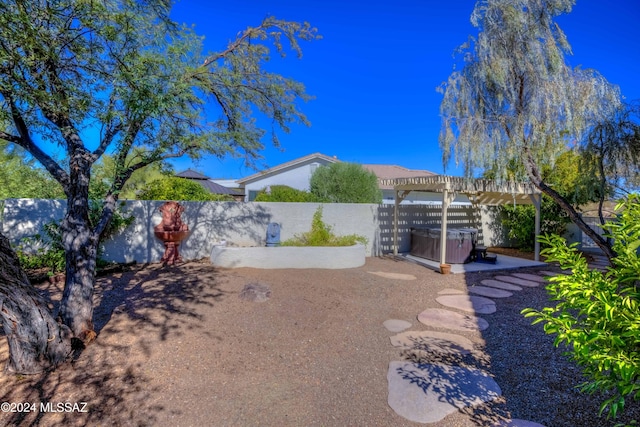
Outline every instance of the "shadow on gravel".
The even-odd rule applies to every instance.
[[[133,271],[98,279],[94,317],[98,338],[81,353],[73,362],[48,373],[32,376],[5,375],[0,377],[0,402],[27,403],[14,408],[22,412],[0,412],[0,425],[17,426],[74,426],[97,425],[147,426],[158,425],[169,416],[161,402],[154,401],[153,394],[158,392],[157,387],[152,387],[149,374],[152,369],[146,362],[154,344],[179,336],[182,328],[202,328],[202,315],[197,311],[202,307],[209,307],[220,302],[226,296],[219,286],[225,279],[209,265],[189,263],[179,266],[162,268],[156,265]],[[5,344],[0,351],[0,363],[6,360],[8,351]],[[55,295],[55,288],[49,295]]]
[[[638,410],[628,412],[627,419],[607,420],[606,416],[598,417],[599,406],[605,397],[580,393],[576,387],[584,381],[580,368],[563,354],[567,350],[565,346],[554,347],[554,336],[545,334],[542,324],[531,325],[532,319],[524,317],[520,312],[525,308],[541,309],[555,303],[549,299],[544,282],[536,287],[525,287],[520,291],[514,291],[513,296],[505,298],[493,298],[497,307],[496,313],[480,316],[489,322],[490,327],[481,332],[485,344],[481,349],[487,356],[483,368],[492,375],[502,390],[502,398],[482,407],[472,407],[465,410],[478,425],[486,426],[487,409],[500,412],[514,419],[521,419],[541,424],[547,427],[575,425],[584,426],[612,427],[638,417]],[[467,287],[479,285],[481,280],[494,278],[498,275],[507,275],[515,273],[527,273],[536,274],[541,270],[559,271],[553,265],[546,268],[468,274],[466,278]]]

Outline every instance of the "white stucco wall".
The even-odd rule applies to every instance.
[[[265,246],[266,232],[269,223],[274,222],[281,224],[281,241],[310,230],[313,214],[320,205],[315,203],[254,203],[232,202],[183,202],[185,209],[183,220],[192,232],[181,245],[180,250],[184,259],[194,259],[209,258],[214,244],[222,240],[237,246]],[[393,251],[393,205],[357,204],[323,204],[323,219],[337,235],[356,234],[367,237],[366,256],[376,256]],[[103,259],[118,262],[135,262],[143,263],[159,261],[164,251],[163,243],[154,236],[153,227],[161,222],[161,216],[158,209],[164,202],[148,201],[127,201],[125,210],[135,217],[135,222],[104,245]],[[65,201],[18,199],[7,199],[4,204],[1,227],[3,233],[14,243],[25,237],[33,236],[41,230],[44,223],[64,217]],[[440,205],[407,205],[400,207],[399,230],[399,252],[405,252],[410,250],[410,227],[438,226],[441,218]],[[479,241],[489,245],[499,244],[489,224],[492,219],[490,215],[473,210],[471,206],[454,205],[449,208],[448,222],[450,228],[461,227],[472,227],[480,229]]]

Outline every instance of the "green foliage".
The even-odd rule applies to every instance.
[[[310,180],[310,192],[316,197],[318,201],[332,203],[382,203],[382,193],[378,185],[378,181],[375,174],[367,170],[360,164],[339,162],[326,166],[321,166],[316,169]]]
[[[189,179],[177,177],[166,177],[151,182],[146,188],[139,193],[138,198],[141,200],[164,200],[187,201],[231,201],[234,199],[227,195],[217,195],[211,193],[195,181]]]
[[[36,162],[32,159],[27,159],[24,150],[19,147],[14,146],[0,140],[0,199],[13,198],[34,198],[45,199],[64,198],[64,193],[59,183],[53,179],[41,168],[37,167]]]
[[[268,191],[265,189],[258,193],[255,199],[256,202],[316,202],[317,200],[313,194],[284,185],[271,185]]]
[[[351,246],[357,243],[367,244],[367,240],[365,237],[353,234],[344,236],[337,236],[332,232],[332,228],[323,222],[322,217],[322,206],[319,206],[313,216],[311,227],[310,231],[296,236],[292,239],[287,240],[281,243],[281,246]]]
[[[55,221],[44,225],[44,235],[38,234],[29,238],[22,239],[15,249],[22,268],[27,269],[47,269],[49,276],[65,270],[65,253],[62,244],[60,231]]]
[[[504,205],[501,207],[502,217],[502,224],[504,228],[508,230],[508,237],[516,241],[519,248],[525,251],[533,251],[535,242],[535,207],[532,205]],[[563,235],[566,231],[566,227],[570,220],[565,212],[555,203],[547,197],[543,195],[541,207],[541,234],[554,234]]]
[[[569,356],[581,366],[588,381],[581,385],[581,390],[588,393],[601,392],[606,398],[601,407],[600,414],[608,409],[608,417],[616,417],[624,408],[626,398],[640,400],[640,306],[640,259],[637,252],[640,247],[640,196],[633,195],[620,205],[623,209],[617,221],[608,223],[606,227],[614,241],[614,249],[617,255],[612,261],[612,266],[605,273],[589,269],[586,260],[576,249],[575,244],[568,247],[564,239],[554,235],[543,236],[539,239],[548,246],[542,253],[547,257],[547,262],[558,262],[562,268],[572,270],[570,275],[561,274],[550,279],[547,289],[552,299],[559,302],[555,307],[547,307],[539,311],[532,309],[523,310],[524,317],[535,317],[534,323],[544,323],[545,333],[556,335],[555,345],[566,344]]]
[[[598,186],[593,175],[580,174],[581,155],[574,150],[568,150],[558,157],[553,168],[549,167],[543,168],[542,174],[544,181],[562,196],[574,205],[583,205],[588,202],[597,200],[599,196]],[[531,205],[503,205],[501,209],[503,227],[508,230],[508,237],[516,241],[519,247],[526,251],[532,251],[535,243],[535,207]],[[541,208],[541,234],[554,234],[563,235],[566,231],[566,227],[570,220],[566,212],[560,206],[547,196],[543,194]],[[523,168],[521,164],[511,164],[511,177],[519,175],[513,169]],[[493,178],[493,170],[483,174],[488,178]]]
[[[120,191],[119,198],[133,200],[137,199],[138,194],[144,190],[149,184],[155,180],[171,176],[173,176],[172,165],[162,162],[156,162],[136,170],[131,175]],[[116,176],[116,159],[110,155],[104,154],[98,162],[94,163],[91,169],[91,179],[89,191],[89,197],[94,200],[103,199],[114,184]],[[143,150],[136,150],[126,161],[127,165],[133,165],[137,163],[144,154]]]

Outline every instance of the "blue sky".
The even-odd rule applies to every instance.
[[[194,24],[197,33],[205,36],[206,50],[220,51],[236,33],[270,15],[293,21],[307,21],[317,28],[323,39],[303,44],[304,57],[300,60],[291,55],[266,67],[304,83],[314,99],[301,107],[313,125],[309,127],[295,125],[289,134],[279,133],[281,149],[272,148],[269,138],[265,138],[264,163],[273,166],[315,152],[337,157],[344,161],[379,164],[395,164],[414,169],[425,169],[437,173],[444,173],[437,139],[440,127],[439,107],[442,96],[435,90],[452,72],[454,49],[476,32],[469,20],[475,0],[370,0],[366,1],[324,0],[179,0],[171,13],[175,21]],[[637,20],[640,15],[640,0],[578,0],[571,14],[559,17],[558,21],[572,46],[573,56],[567,57],[570,65],[598,69],[611,83],[618,84],[627,100],[640,99],[640,50]],[[239,178],[255,173],[240,161],[228,157],[223,159],[206,158],[194,164],[188,159],[173,162],[177,172],[192,167],[213,178]],[[446,174],[459,175],[460,171],[452,164],[447,167]]]

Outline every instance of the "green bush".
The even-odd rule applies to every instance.
[[[382,193],[378,185],[378,181],[377,177],[374,173],[367,170],[360,164],[340,162],[317,168],[310,180],[310,191],[316,198],[319,202],[336,203],[382,203]]]
[[[313,216],[311,227],[311,231],[296,236],[292,239],[287,240],[281,243],[281,246],[351,246],[357,243],[361,243],[366,245],[367,241],[365,237],[356,235],[336,236],[332,231],[331,227],[323,222],[322,217],[322,205],[316,211]]]
[[[27,270],[45,268],[50,276],[65,270],[65,252],[62,243],[62,236],[58,222],[53,221],[43,225],[44,235],[38,234],[32,237],[22,239],[16,248],[16,253],[22,267]],[[110,222],[100,237],[100,242],[107,240],[117,233],[123,230],[134,221],[134,217],[122,211],[123,201],[114,212]],[[94,200],[90,200],[89,218],[92,226],[96,225],[102,213],[102,206],[100,202]],[[97,262],[100,267],[108,264],[99,258],[98,257]],[[103,250],[99,245],[98,256]]]
[[[501,207],[502,217],[502,225],[508,232],[508,237],[516,242],[519,248],[525,251],[533,251],[535,242],[535,207],[532,205],[504,205]],[[554,202],[547,197],[543,195],[541,207],[541,234],[552,234],[563,235],[570,220],[566,213]]]
[[[226,195],[219,195],[211,193],[195,181],[186,178],[174,177],[165,177],[153,181],[142,191],[138,194],[138,199],[143,200],[164,200],[187,201],[233,201],[233,197]]]
[[[258,193],[254,201],[259,202],[315,202],[316,198],[311,193],[293,188],[285,185],[271,185],[268,191],[265,189]]]
[[[44,235],[38,234],[32,237],[22,239],[15,249],[19,261],[22,268],[27,269],[47,269],[47,273],[51,276],[65,270],[65,253],[63,248],[58,223],[51,222],[44,225]]]
[[[581,390],[588,393],[601,392],[605,396],[599,414],[608,409],[607,417],[614,417],[623,410],[626,398],[640,400],[640,290],[640,259],[638,255],[640,244],[640,196],[633,195],[620,205],[623,209],[618,221],[608,223],[606,227],[614,241],[613,248],[617,255],[612,261],[612,266],[606,273],[589,269],[586,260],[577,250],[575,244],[568,247],[563,239],[556,235],[541,236],[540,241],[549,246],[541,252],[547,257],[547,262],[558,262],[563,269],[571,269],[571,274],[552,277],[547,289],[552,299],[559,302],[555,307],[547,307],[539,311],[532,309],[523,310],[524,317],[535,317],[534,324],[542,322],[546,333],[556,335],[555,345],[566,344],[568,349],[567,353],[582,369],[588,381],[579,386]]]

